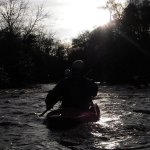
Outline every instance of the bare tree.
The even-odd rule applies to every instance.
[[[28,16],[27,21],[26,19],[27,24],[25,25],[24,32],[25,38],[33,32],[39,32],[41,26],[43,28],[42,24],[40,24],[44,19],[48,17],[48,14],[44,12],[44,6],[43,4],[39,6],[38,6],[35,11],[36,12],[31,12],[30,15],[32,16]],[[43,29],[42,30],[43,32]]]
[[[26,3],[22,0],[16,1],[18,0],[2,0],[0,6],[0,17],[1,23],[0,25],[1,29],[7,28],[9,32],[13,32],[14,30],[18,30],[22,25],[24,17],[22,16],[24,16],[27,9],[27,3]]]
[[[123,10],[124,10],[124,8],[122,4],[118,2],[115,1],[117,0],[109,0],[105,3],[107,4],[103,7],[101,8],[109,10],[110,16],[110,21],[112,21],[112,19],[119,19],[117,20],[121,19]]]
[[[0,3],[0,27],[2,31],[2,29],[6,29],[10,32],[18,32],[25,35],[24,36],[25,38],[30,34],[35,31],[42,20],[47,17],[47,14],[45,12],[44,14],[43,5],[39,6],[38,7],[34,13],[29,5],[29,1],[23,0],[1,0]]]

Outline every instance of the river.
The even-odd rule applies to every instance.
[[[45,105],[44,100],[46,96],[48,91],[53,88],[54,84],[36,85],[32,87],[28,88],[20,89],[10,89],[0,90],[0,150],[126,150],[130,149],[141,150],[150,150],[150,88],[138,88],[131,86],[127,85],[121,86],[100,86],[98,94],[93,103],[97,103],[100,108],[101,112],[101,117],[99,122],[93,123],[83,124],[71,129],[63,131],[52,131],[46,127],[43,123],[44,117],[38,117],[37,113],[38,115],[45,110]]]

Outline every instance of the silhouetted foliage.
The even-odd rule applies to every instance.
[[[150,82],[150,71],[149,67],[150,63],[150,44],[149,46],[150,38],[150,5],[149,1],[143,1],[143,3],[137,5],[130,3],[124,10],[121,15],[118,11],[121,7],[120,4],[115,4],[113,0],[109,1],[110,3],[109,9],[113,9],[114,13],[112,14],[114,19],[109,24],[104,27],[99,27],[93,30],[92,32],[86,31],[82,33],[77,37],[72,40],[72,47],[55,40],[52,34],[47,34],[43,31],[41,31],[39,22],[46,17],[42,12],[42,7],[39,7],[36,13],[37,14],[35,18],[27,23],[22,16],[25,12],[28,4],[21,0],[19,0],[18,4],[16,0],[8,1],[8,0],[0,6],[0,18],[2,22],[0,25],[0,87],[21,86],[28,83],[42,83],[52,81],[56,81],[63,77],[64,69],[70,67],[72,62],[77,59],[81,59],[85,61],[87,67],[85,70],[85,75],[93,78],[98,81],[110,83],[123,83],[146,84]],[[11,10],[6,7],[9,2],[17,9],[10,7],[14,14],[7,13]],[[20,9],[20,12],[16,11]]]
[[[84,31],[86,32],[81,33],[78,37],[73,39],[72,42],[72,47],[75,48],[83,48],[87,46],[88,41],[90,37],[90,32],[88,31]]]
[[[92,72],[87,75],[92,75],[96,79],[103,82],[114,83],[144,83],[148,83],[150,80],[150,72],[149,68],[150,62],[149,56],[150,57],[149,45],[150,37],[149,31],[150,31],[149,19],[150,15],[150,7],[149,2],[144,1],[142,4],[137,5],[133,4],[129,4],[123,11],[122,16],[116,17],[116,20],[111,21],[108,25],[104,27],[100,27],[96,29],[87,35],[86,39],[89,39],[85,43],[81,45],[82,34],[77,38],[73,40],[73,46],[77,47],[79,48],[71,52],[70,58],[74,57],[75,59],[79,58],[84,58],[84,59],[88,65],[90,71]],[[111,2],[112,6],[118,6]]]
[[[55,41],[52,34],[47,35],[40,30],[40,23],[47,15],[43,14],[42,7],[38,7],[35,16],[31,16],[34,18],[27,18],[26,13],[28,12],[28,8],[29,4],[22,0],[7,0],[0,4],[0,17],[1,21],[0,28],[0,87],[21,86],[28,83],[41,83],[51,81],[60,78],[60,72],[62,72],[63,65],[64,61],[63,56],[64,58],[64,50],[61,44]],[[56,76],[56,71],[59,75]]]

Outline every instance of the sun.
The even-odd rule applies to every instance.
[[[94,27],[102,26],[106,24],[110,21],[110,16],[109,11],[102,9],[99,8],[99,2],[98,4],[97,0],[74,0],[76,1],[72,1],[68,7],[68,8],[65,12],[64,23],[66,27],[70,27],[70,26],[75,30],[86,30],[86,29],[90,30],[96,28]]]
[[[102,5],[103,6],[104,6],[106,1],[104,0],[59,0],[54,0],[57,1],[57,5],[53,5],[56,6],[51,8],[52,15],[53,13],[51,20],[49,20],[49,24],[51,24],[51,30],[56,31],[56,36],[57,38],[62,40],[67,41],[77,36],[81,33],[88,30],[89,31],[91,31],[100,26],[103,26],[110,22],[110,15],[109,11],[104,9],[100,9]]]

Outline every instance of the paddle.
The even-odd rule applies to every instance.
[[[44,112],[39,115],[39,117],[41,117],[48,111],[47,108]]]

